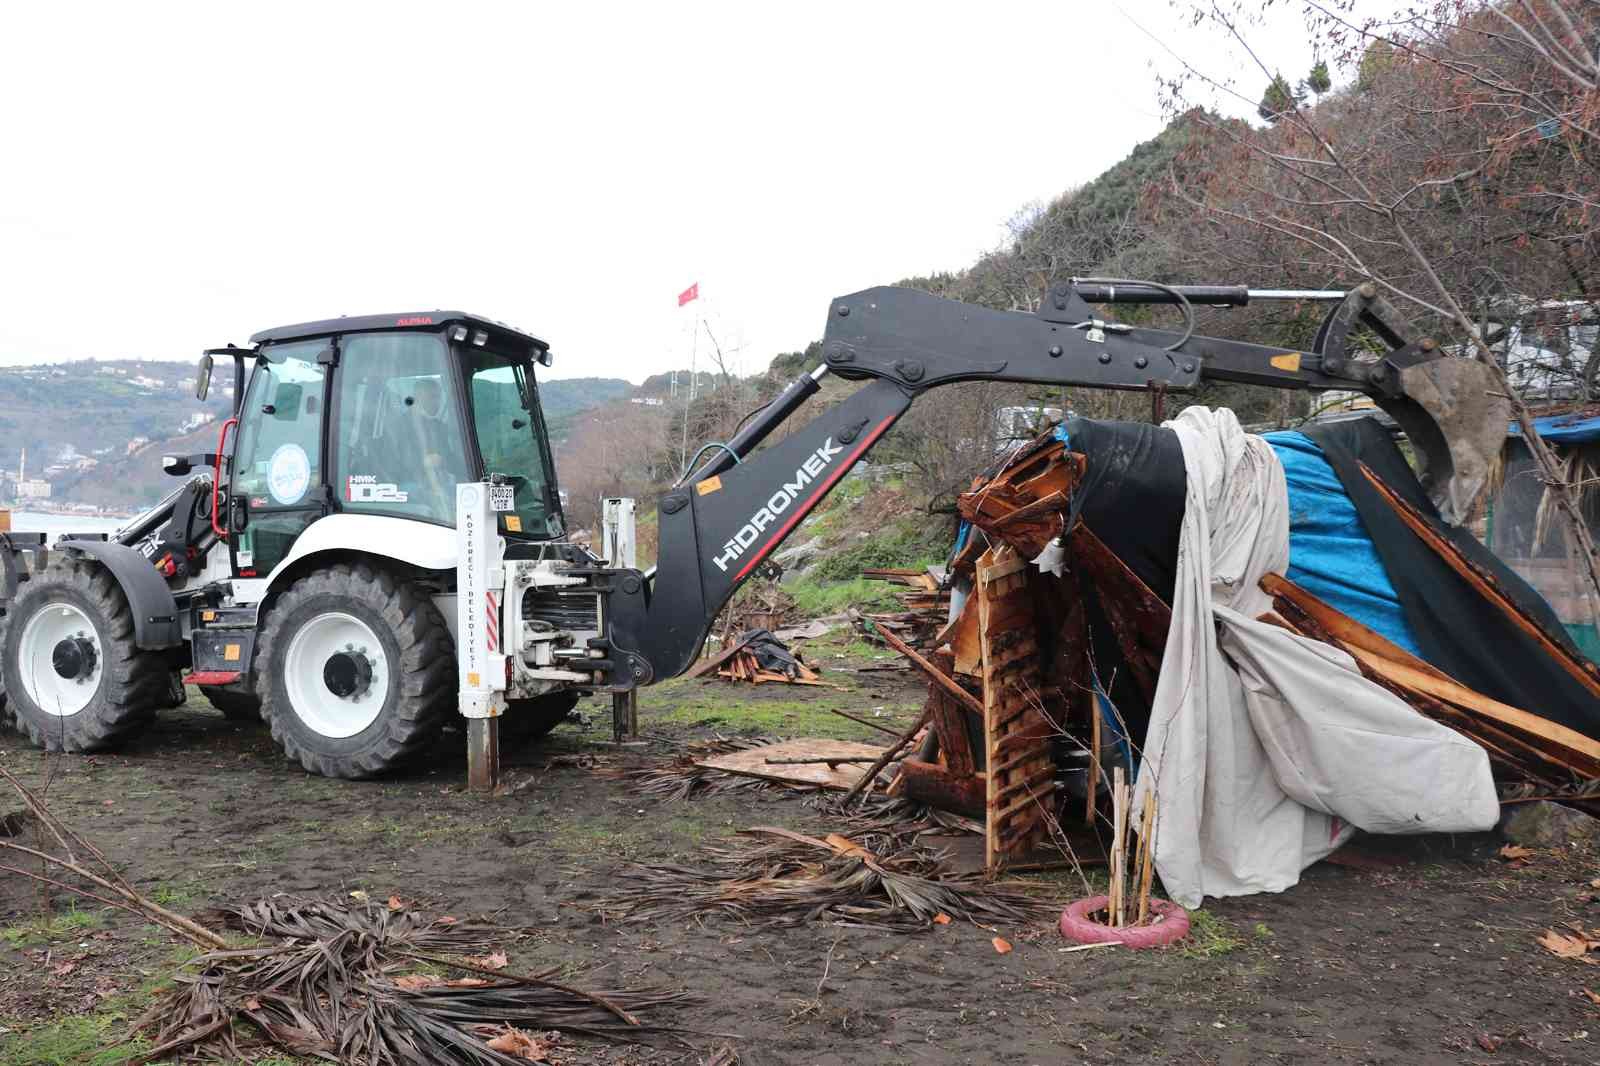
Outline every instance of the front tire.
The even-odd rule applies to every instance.
[[[143,724],[170,699],[170,668],[161,654],[136,647],[133,616],[126,597],[112,575],[98,563],[56,550],[44,570],[30,579],[0,617],[0,685],[19,730],[48,751],[87,752],[105,749]]]
[[[389,571],[358,563],[310,573],[296,580],[272,608],[261,631],[255,672],[262,713],[283,751],[311,772],[335,778],[369,778],[403,765],[432,743],[456,702],[455,651],[445,624],[429,595]]]

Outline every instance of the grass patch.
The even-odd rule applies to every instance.
[[[35,919],[8,927],[0,931],[0,937],[13,947],[29,946],[69,938],[80,931],[101,927],[105,921],[104,916],[96,912],[80,911],[74,906],[64,913]]]
[[[209,890],[199,881],[190,880],[158,884],[148,895],[151,900],[161,906],[171,908],[182,907],[208,894]]]
[[[930,521],[924,515],[896,520],[880,531],[856,537],[820,558],[807,574],[825,582],[849,581],[859,576],[862,569],[902,567],[918,569],[943,560],[948,552],[948,531],[941,523]]]
[[[10,1066],[119,1066],[142,1056],[151,1046],[142,1037],[126,1043],[117,1042],[125,1033],[130,1018],[121,1010],[105,1010],[94,1014],[67,1016],[53,1022],[0,1038],[0,1060]]]
[[[851,607],[868,611],[888,611],[900,609],[900,603],[893,590],[897,587],[886,582],[869,580],[858,576],[846,581],[828,581],[809,571],[781,587],[795,600],[797,614],[802,617],[811,618],[840,613]]]
[[[1183,942],[1182,955],[1187,958],[1211,959],[1232,953],[1244,945],[1244,941],[1230,925],[1210,912],[1203,910],[1190,911],[1190,934]]]
[[[640,710],[652,723],[713,728],[726,732],[761,733],[788,737],[805,736],[881,743],[885,735],[832,713],[832,707],[867,717],[880,706],[887,712],[882,720],[886,729],[903,728],[920,709],[921,703],[870,702],[859,692],[819,689],[808,690],[808,698],[775,698],[751,693],[752,686],[730,682],[692,680],[663,683],[645,697]]]

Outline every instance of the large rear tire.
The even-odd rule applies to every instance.
[[[361,563],[338,565],[299,577],[272,607],[261,630],[255,673],[262,714],[283,751],[311,772],[335,778],[364,778],[384,773],[407,762],[432,743],[456,702],[455,650],[443,619],[427,594],[391,572]]]
[[[0,617],[0,688],[5,691],[8,710],[18,726],[34,743],[51,751],[86,752],[104,749],[148,721],[157,708],[170,702],[170,666],[159,652],[140,650],[135,643],[133,616],[126,597],[111,574],[98,563],[57,550],[41,573],[32,576]]]

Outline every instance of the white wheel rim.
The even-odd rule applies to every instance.
[[[339,611],[315,616],[300,627],[288,645],[284,663],[285,685],[292,711],[314,732],[328,738],[347,738],[366,730],[377,718],[387,698],[390,672],[383,647],[374,631],[357,617]],[[325,682],[325,672],[331,659],[340,654],[364,657],[372,675],[365,689],[348,696],[338,696]]]
[[[54,717],[69,717],[82,711],[98,693],[104,670],[104,656],[98,632],[86,613],[76,605],[68,602],[53,602],[43,607],[25,623],[19,643],[19,671],[24,691],[30,700],[43,712]],[[81,677],[62,678],[54,668],[53,657],[56,646],[69,638],[85,640],[93,649],[93,667]]]

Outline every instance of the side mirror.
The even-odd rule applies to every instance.
[[[229,508],[229,528],[231,532],[239,533],[245,531],[248,526],[248,499],[241,495],[232,499]]]
[[[535,357],[537,362],[544,367],[550,367],[553,363],[553,355],[548,348],[538,350]]]
[[[207,397],[209,390],[209,386],[214,364],[213,356],[208,352],[202,355],[197,368],[195,395],[200,401],[204,401]]]

